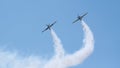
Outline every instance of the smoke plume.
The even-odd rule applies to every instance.
[[[62,58],[64,56],[65,52],[63,48],[63,46],[61,42],[61,41],[56,34],[52,28],[51,30],[51,34],[53,38],[54,44],[55,53],[55,57]]]
[[[85,36],[83,42],[83,47],[77,51],[73,54],[65,56],[64,61],[63,63],[67,66],[66,67],[74,66],[79,64],[83,62],[93,51],[94,47],[94,38],[92,33],[90,29],[87,24],[83,21],[80,21],[83,23],[81,23],[83,27],[83,29]]]
[[[72,66],[74,66],[80,64],[93,52],[94,46],[94,38],[92,33],[87,24],[83,21],[81,21],[81,24],[83,27],[84,34],[83,47],[79,49],[79,50],[72,54],[66,54],[62,44],[61,45],[61,41],[56,34],[52,28],[51,30],[51,34],[53,39],[54,45],[54,49],[55,53],[51,59],[49,60],[44,59],[42,58],[41,60],[40,56],[33,56],[23,57],[19,55],[17,54],[19,53],[12,53],[8,51],[0,50],[0,68],[68,68]]]

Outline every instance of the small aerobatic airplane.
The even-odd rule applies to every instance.
[[[54,23],[46,25],[48,27],[46,28],[41,32],[43,32],[49,29],[50,31],[51,29],[51,27],[57,22],[55,21]]]
[[[85,16],[89,13],[88,12],[82,15],[83,16],[78,16],[77,19],[72,23],[75,23],[80,20],[80,22],[83,18]]]

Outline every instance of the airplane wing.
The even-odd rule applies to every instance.
[[[56,21],[50,25],[50,27],[54,25],[56,22]]]
[[[82,16],[80,17],[82,18],[88,14],[88,12],[86,13]]]
[[[43,32],[49,29],[48,28],[48,27],[42,31]]]
[[[80,19],[75,19],[77,20],[73,21],[74,24],[76,22]]]

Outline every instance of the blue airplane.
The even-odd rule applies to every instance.
[[[46,28],[41,32],[43,32],[47,30],[51,30],[51,28],[56,22],[56,21],[51,24],[45,25],[48,27]]]
[[[72,23],[75,23],[80,20],[80,22],[83,18],[83,17],[87,15],[89,13],[86,13],[81,16],[78,16],[77,19]]]

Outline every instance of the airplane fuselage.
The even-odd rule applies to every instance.
[[[48,24],[47,26],[50,31],[51,27],[50,24],[49,26]]]
[[[79,15],[78,18],[81,22],[82,18],[81,15],[80,17]]]

